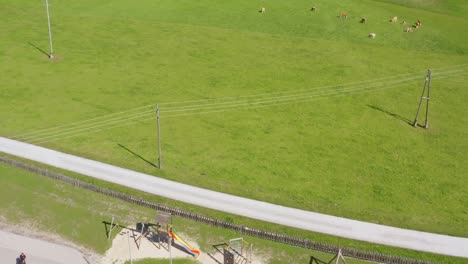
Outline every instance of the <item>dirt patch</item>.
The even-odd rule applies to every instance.
[[[216,264],[223,263],[223,254],[213,248],[212,252],[205,252],[201,251],[199,255],[194,257],[185,249],[182,242],[176,240],[170,243],[172,246],[169,251],[169,237],[165,231],[150,228],[148,232],[142,237],[140,232],[134,229],[134,225],[129,227],[117,230],[118,233],[112,242],[112,247],[106,253],[101,264],[123,264],[125,261],[130,260],[130,256],[134,260],[149,258],[169,259],[171,254],[173,258],[194,258],[201,263],[208,264]],[[199,248],[198,244],[183,233],[177,235],[184,240],[191,247],[198,250]],[[252,255],[252,263],[257,264],[266,263],[265,259],[256,255]]]

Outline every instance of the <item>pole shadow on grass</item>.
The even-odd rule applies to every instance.
[[[129,149],[123,145],[122,144],[118,144],[119,146],[135,156],[144,161],[150,165],[156,168],[158,168],[158,166],[148,160],[136,153]]]
[[[106,237],[110,236],[109,235],[110,229],[113,228],[119,227],[121,228],[125,228],[127,227],[114,223],[113,222],[113,226],[111,226],[111,222],[106,221],[102,221],[103,225],[104,223]]]
[[[118,228],[125,229],[130,231],[137,232],[138,230],[134,228],[132,228],[125,226],[119,224],[114,222],[115,223],[113,223],[103,220],[102,222],[105,228],[106,236],[107,238],[111,229],[111,228],[114,229],[118,227]],[[112,223],[112,226],[111,225]]]
[[[36,49],[48,57],[49,57],[49,54],[47,52],[31,43],[32,42],[28,42],[28,44]]]
[[[373,109],[381,112],[393,117],[410,125],[413,126],[413,122],[407,118],[403,117],[399,115],[386,110],[381,108],[377,106],[371,105],[366,105],[369,107]]]

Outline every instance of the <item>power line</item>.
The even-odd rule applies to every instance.
[[[133,124],[145,122],[156,118],[157,117],[152,117],[146,119],[135,121],[119,125],[108,127],[96,130],[85,132],[68,136],[64,137],[61,137],[53,139],[42,141],[37,142],[34,144],[41,144],[45,143],[59,140],[69,138],[87,134],[90,134],[114,128],[126,126]]]
[[[117,115],[124,113],[135,111],[140,109],[147,108],[153,106],[154,108],[155,104],[152,105],[149,105],[136,108],[124,111],[111,114],[98,117],[85,120],[68,124],[53,127],[45,129],[38,130],[31,132],[26,133],[17,135],[10,138],[15,139],[28,135],[35,134],[41,132],[52,130],[69,126],[73,126],[73,125],[85,123],[90,121],[97,120]]]
[[[331,85],[316,87],[302,89],[290,91],[275,92],[258,94],[250,95],[245,95],[237,96],[225,97],[206,99],[195,100],[181,101],[161,103],[160,105],[191,103],[194,102],[202,102],[220,100],[229,100],[243,98],[254,97],[258,97],[266,95],[270,95],[281,94],[300,91],[313,90],[321,89],[326,88],[330,88],[342,86],[345,86],[367,82],[372,82],[387,79],[393,78],[401,76],[412,75],[421,74],[423,73],[405,73],[407,74],[402,74],[386,77],[376,79],[361,81],[342,84],[335,85]]]
[[[73,131],[62,133],[64,132],[58,132],[52,135],[50,135],[43,137],[36,138],[32,140],[30,140],[27,142],[33,143],[38,141],[42,141],[44,139],[52,138],[52,137],[70,134],[73,134],[79,131],[87,130],[100,127],[111,124],[116,123],[122,122],[123,120],[119,121],[108,122],[94,126],[85,128],[77,129]],[[135,119],[144,116],[146,116],[154,114],[153,110],[151,113],[149,113],[141,115],[126,119],[127,120]]]
[[[270,95],[287,93],[292,91],[284,91],[282,92],[264,93],[260,94],[248,95],[237,96],[225,97],[206,99],[195,100],[179,101],[162,103],[159,105],[164,105],[179,104],[197,102],[202,102],[218,100],[229,100],[247,97],[257,97],[265,95]],[[316,87],[309,88],[297,90],[296,91],[312,90],[326,88],[331,88],[341,86],[345,86],[349,85],[362,83],[367,82],[371,82],[399,77],[410,75],[419,76],[423,75],[425,73],[422,71],[420,72],[416,72],[401,74],[385,77],[374,79],[362,81],[346,83],[345,84],[331,85]],[[456,68],[468,66],[468,64],[463,64],[459,65],[437,68],[432,69],[437,69]]]
[[[323,98],[341,96],[338,94],[354,94],[372,91],[376,90],[385,89],[386,87],[378,89],[370,89],[366,90],[370,85],[379,86],[395,83],[405,82],[421,77],[407,77],[409,78],[376,83],[369,83],[358,86],[344,87],[339,90],[332,90],[318,91],[301,94],[286,95],[273,97],[259,98],[248,101],[249,100],[227,102],[229,105],[218,107],[212,107],[218,103],[190,106],[181,106],[184,107],[192,107],[192,109],[182,109],[185,111],[195,111],[206,110],[212,108],[230,108],[237,107],[234,109],[225,109],[221,110],[192,113],[185,113],[173,115],[164,115],[164,117],[188,115],[203,113],[209,113],[231,111],[239,109],[248,109],[293,103]],[[70,135],[66,138],[78,135],[91,133],[120,126],[112,126],[108,128],[101,128],[103,126],[126,121],[148,115],[153,114],[153,111],[147,111],[101,121],[70,128],[70,126],[81,124],[95,120],[104,119],[104,118],[134,111],[156,105],[154,104],[117,113],[60,126],[24,134],[22,135],[28,135],[36,134],[36,136],[28,137],[33,142],[43,142],[43,140],[59,136]],[[463,70],[455,70],[439,73],[437,74],[445,77],[442,78],[448,78],[448,73],[455,73]],[[85,130],[95,129],[100,128],[102,129],[88,131],[83,133],[75,134],[77,132]],[[296,100],[308,97],[319,97],[305,100]],[[65,129],[49,132],[56,129],[64,127],[69,127]],[[394,88],[409,83],[405,83],[400,85],[393,85]],[[37,135],[41,131],[49,131],[48,133],[44,133]],[[335,85],[327,87],[340,87],[339,85]],[[362,81],[356,83],[364,83],[370,81]],[[261,104],[256,106],[251,106],[254,104]],[[129,123],[131,124],[139,122],[139,121]],[[384,80],[389,78],[380,78]],[[299,90],[289,92],[293,93]],[[353,93],[350,91],[358,91]],[[71,131],[66,133],[66,131]]]
[[[391,86],[392,87],[383,87],[371,89],[363,90],[359,90],[352,92],[348,91],[344,93],[341,91],[336,91],[332,94],[322,95],[318,97],[302,100],[285,102],[281,103],[270,104],[255,106],[249,106],[240,108],[230,109],[226,109],[193,113],[187,113],[171,115],[167,115],[164,117],[171,117],[201,114],[215,113],[231,111],[240,110],[252,109],[264,107],[268,107],[276,105],[282,105],[295,103],[308,102],[323,99],[343,96],[347,96],[380,90],[407,85],[418,82],[419,81],[409,82]],[[36,144],[40,144],[53,141],[74,137],[87,134],[96,133],[105,130],[119,127],[126,126],[151,120],[157,117],[152,117],[143,120],[139,120],[123,124],[107,127],[81,133],[76,134],[76,131],[70,135],[64,137],[62,136],[66,134],[58,135],[62,137],[57,137],[52,139],[36,142]],[[443,76],[438,79],[443,79],[448,78],[447,76]]]
[[[152,111],[147,111],[139,113],[138,113],[126,116],[124,116],[103,121],[99,122],[96,122],[76,127],[71,127],[64,129],[63,129],[56,131],[50,131],[45,133],[37,134],[33,136],[26,137],[22,137],[21,139],[27,141],[33,140],[36,138],[58,133],[61,133],[72,130],[80,130],[90,128],[97,126],[101,126],[103,125],[110,124],[118,122],[122,122],[130,119],[134,119],[139,117],[148,115],[154,112]]]
[[[463,75],[443,75],[445,76],[452,77],[465,78],[463,79],[468,78],[468,76],[466,76],[462,74]]]
[[[222,102],[207,104],[192,105],[184,106],[169,108],[163,108],[169,110],[163,110],[166,112],[171,112],[180,111],[184,109],[202,107],[216,105],[224,105],[240,103],[245,102],[249,102],[273,99],[278,98],[285,98],[313,94],[317,94],[330,91],[334,91],[332,90],[321,90],[313,92],[303,93],[296,93],[299,91],[297,90],[293,91],[289,91],[290,95],[275,96],[271,96],[262,98],[262,97],[255,99],[246,100],[238,101]],[[358,87],[364,87],[375,84],[376,83],[371,83],[360,86],[355,86]],[[341,87],[341,89],[346,90],[346,89],[355,88],[353,87],[348,88],[344,87]],[[341,86],[333,86],[338,88]],[[298,90],[301,91],[303,90]]]
[[[288,93],[293,95],[286,95],[274,97],[270,96],[270,97],[254,99],[239,101],[217,102],[207,104],[189,105],[176,107],[162,108],[162,112],[175,112],[187,110],[191,110],[196,109],[200,107],[205,108],[218,108],[216,107],[211,107],[214,105],[228,105],[233,104],[235,105],[239,103],[246,102],[252,102],[256,100],[271,100],[275,98],[284,98],[289,97],[309,95],[311,93],[306,93],[298,94],[294,95],[293,93],[298,93],[296,92],[307,90],[306,88],[301,90],[296,90],[284,92],[279,92],[283,94]],[[421,76],[416,76],[418,77],[414,77],[403,79],[392,81],[387,82],[400,82],[415,79],[421,78]],[[375,85],[375,81],[374,83],[363,84],[365,88],[365,86]],[[326,86],[329,87],[342,87],[339,85],[335,85],[333,86]],[[328,91],[317,91],[316,93],[322,93]],[[345,87],[341,89],[350,89]],[[254,95],[248,97],[254,97]],[[450,71],[453,72],[458,72],[456,71]],[[215,99],[211,100],[214,101]],[[354,87],[349,87],[352,88]],[[276,93],[271,93],[274,94]]]
[[[108,120],[98,121],[97,120],[107,119],[110,117],[119,115],[151,107],[155,107],[155,103],[151,105],[149,105],[136,108],[116,113],[102,116],[69,124],[62,125],[50,128],[44,129],[39,130],[18,135],[12,137],[13,139],[26,140],[30,140],[34,138],[43,136],[47,134],[52,134],[61,132],[65,130],[69,130],[81,128],[84,126],[88,126],[95,125],[99,124],[103,122],[107,122],[110,120],[115,120],[119,119],[126,118],[126,116],[112,118]],[[341,85],[334,85],[332,86],[323,86],[326,87],[338,87]],[[253,95],[248,95],[246,96],[239,96],[242,97],[250,97]],[[370,81],[363,81],[359,82],[354,83],[362,83]],[[137,112],[136,114],[147,113],[145,112]],[[298,92],[297,91],[289,91],[289,93]],[[323,87],[317,87],[313,89],[318,89]],[[387,77],[380,79],[389,79]],[[185,107],[192,107],[190,106],[182,106]],[[272,93],[275,94],[281,94],[279,93]],[[402,76],[401,74],[396,76]],[[283,95],[286,92],[282,92]],[[91,124],[85,124],[89,122]],[[404,75],[409,75],[408,73]],[[307,90],[306,88],[302,90]]]
[[[293,100],[299,97],[299,98],[308,97],[316,95],[339,92],[345,92],[351,90],[355,90],[364,89],[377,85],[386,85],[386,84],[402,82],[414,79],[417,79],[414,77],[412,78],[384,83],[383,82],[379,83],[365,84],[367,85],[345,88],[340,89],[342,90],[332,90],[318,91],[310,93],[295,94],[291,95],[286,95],[273,97],[269,97],[256,99],[240,101],[234,101],[221,104],[223,105],[218,105],[217,103],[201,105],[183,107],[172,110],[166,110],[162,109],[161,113],[166,112],[197,111],[198,110],[217,108],[223,108],[240,106],[248,104],[256,104],[272,102],[289,100]],[[216,105],[218,106],[211,106]]]
[[[209,111],[201,112],[197,112],[177,114],[172,114],[161,116],[162,117],[171,117],[184,116],[200,114],[216,113],[223,112],[241,110],[259,108],[264,107],[268,107],[296,103],[313,101],[325,98],[344,96],[351,95],[380,90],[387,89],[394,87],[397,87],[420,82],[419,80],[414,82],[409,82],[391,86],[393,87],[385,87],[358,91],[354,92],[344,93],[336,92],[331,94],[331,96],[323,96],[316,98],[286,102],[261,105],[257,106],[253,106],[241,107],[233,109],[225,109]],[[437,78],[436,80],[448,78],[446,76]]]
[[[461,80],[446,79],[443,81],[458,85],[466,85],[466,82]]]
[[[455,68],[460,68],[468,66],[468,64],[460,64],[458,65],[450,66],[435,68],[433,68],[434,71],[434,69],[438,70],[442,69],[446,70],[444,69]]]
[[[259,108],[290,104],[297,103],[314,101],[316,100],[330,98],[334,97],[347,96],[351,95],[364,93],[374,91],[386,89],[390,88],[388,87],[383,87],[379,88],[371,89],[368,90],[358,91],[346,93],[335,93],[330,95],[332,96],[324,96],[303,100],[292,101],[272,104],[268,104],[255,106],[250,106],[242,107],[231,109],[226,109],[210,111],[203,112],[187,113],[177,114],[173,114],[162,116],[160,117],[171,117],[184,116],[202,114],[215,113],[231,111],[235,111],[242,110]],[[404,84],[395,85],[392,87],[397,87],[407,85],[413,83],[417,83],[416,80],[415,82],[403,83]]]
[[[383,87],[358,91],[345,93],[339,93],[335,92],[334,94],[323,96],[318,97],[310,99],[291,102],[285,102],[274,105],[281,105],[294,103],[307,102],[323,99],[335,97],[348,96],[368,92],[386,89],[394,87],[402,86],[417,82],[411,82],[394,85],[391,87]],[[96,133],[105,130],[119,127],[126,126],[151,120],[157,117],[152,117],[143,120],[139,120],[105,128],[95,129],[94,130],[76,134],[76,131],[70,135],[64,137],[60,137],[52,139],[36,142],[36,144],[40,144],[53,141],[74,137],[87,134]],[[188,115],[201,114],[216,113],[230,111],[250,109],[264,107],[272,106],[273,104],[268,104],[270,105],[250,106],[241,108],[233,109],[225,109],[221,110],[209,111],[194,113],[189,113],[172,115],[168,115],[165,117],[172,117]]]
[[[357,90],[361,90],[367,87],[369,85],[366,85],[366,86],[354,88],[345,88],[344,90],[336,91],[320,91],[308,96],[306,94],[302,94],[300,98],[309,97],[313,96],[314,95],[319,95],[320,97],[324,97],[328,95],[330,95],[342,93],[349,93],[350,91]],[[267,107],[268,106],[273,105],[278,103],[278,101],[282,101],[286,100],[288,101],[295,100],[298,98],[296,97],[294,98],[288,98],[278,99],[278,98],[273,101],[266,101],[264,100],[259,102],[251,103],[247,104],[248,106],[253,107],[250,105],[254,104],[258,104],[260,103],[264,106],[266,102]],[[41,140],[47,138],[51,138],[58,135],[74,134],[77,131],[81,131],[86,129],[80,129],[75,131],[66,133],[62,132],[57,132],[57,134],[52,136],[47,137],[43,137],[39,139],[37,139],[34,141]],[[380,83],[378,84],[379,86],[386,85],[397,82],[407,81],[407,79],[402,79],[404,80],[392,81],[394,82]],[[92,129],[90,128],[99,127],[105,125],[106,123],[103,123],[93,127],[88,127],[87,129]],[[247,105],[242,103],[242,107]],[[226,106],[232,108],[233,107],[231,104],[230,106]],[[115,123],[119,121],[115,121],[111,123]],[[202,109],[206,109],[206,107],[204,108],[200,108]],[[410,79],[415,79],[413,78],[407,78]],[[109,123],[107,120],[107,125]],[[225,106],[224,106],[225,109],[227,107]],[[199,110],[201,109],[197,109],[195,110]],[[272,102],[273,104],[270,103]]]
[[[445,75],[449,73],[453,73],[462,72],[466,71],[466,69],[457,69],[459,70],[454,70],[450,71],[442,72],[435,73],[435,75]]]
[[[103,128],[95,129],[91,131],[88,131],[76,134],[77,131],[56,135],[55,138],[50,139],[52,136],[47,137],[40,139],[35,140],[29,143],[41,144],[58,140],[74,137],[82,135],[95,133],[110,129],[119,127],[126,126],[151,120],[155,119],[157,117],[153,117],[144,119],[113,126]],[[325,98],[342,96],[345,95],[350,95],[348,94],[344,94],[336,93],[335,96],[323,96],[323,97],[306,100],[298,101],[299,102],[311,101]],[[224,112],[226,111],[241,110],[241,109],[224,109],[226,110],[217,111],[201,112],[203,113]],[[272,106],[270,105],[264,105],[260,106],[250,107],[241,108],[244,109],[249,109],[263,107]],[[181,114],[177,115],[168,115],[173,116],[188,115],[189,114]],[[294,102],[288,102],[286,103],[282,103],[279,105],[291,103],[296,103]],[[384,88],[377,88],[376,90],[386,89]],[[356,93],[368,92],[366,91],[362,91]],[[193,114],[200,114],[198,113],[190,113]],[[401,85],[406,85],[406,83]]]

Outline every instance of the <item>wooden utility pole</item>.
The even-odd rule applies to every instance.
[[[162,164],[161,147],[161,136],[160,129],[160,114],[159,105],[157,104],[156,112],[157,116],[157,131],[158,149],[158,168],[161,169],[162,169]]]
[[[418,119],[423,100],[426,100],[426,110],[425,112],[426,116],[425,121],[424,128],[428,129],[428,117],[429,105],[430,97],[431,77],[432,71],[433,70],[429,69],[425,79],[425,82],[422,94],[420,100],[420,101],[416,115],[413,125],[415,128],[418,124]],[[426,91],[427,89],[427,93],[426,95]]]

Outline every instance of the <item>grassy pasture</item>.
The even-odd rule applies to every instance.
[[[452,0],[427,0],[429,1],[421,0],[380,0],[378,1],[396,4],[403,6],[427,10],[438,13],[461,16],[466,16],[466,11],[468,11],[468,4],[466,1]]]
[[[40,50],[48,51],[47,31],[44,8],[40,2],[0,0],[0,13],[5,22],[0,25],[0,117],[0,135],[9,136],[96,117],[150,104],[246,95],[295,91],[301,89],[327,86],[387,77],[410,73],[421,78],[419,82],[374,92],[254,109],[175,117],[162,117],[164,169],[160,171],[130,152],[152,162],[156,160],[155,123],[149,122],[42,144],[45,146],[190,184],[266,201],[345,217],[401,227],[468,237],[467,193],[466,134],[468,122],[464,100],[468,96],[465,84],[467,67],[458,67],[462,75],[445,79],[435,79],[433,83],[429,130],[415,129],[406,123],[414,118],[426,68],[433,67],[435,73],[447,71],[448,67],[467,64],[468,37],[462,33],[468,22],[465,1],[324,1],[312,3],[308,1],[189,1],[149,0],[83,1],[53,1],[51,10],[57,61],[50,62]],[[411,23],[421,18],[424,27],[411,34],[403,33],[404,26],[387,22],[394,15]],[[343,10],[351,16],[346,20],[335,17]],[[369,32],[376,32],[377,38],[373,40],[366,38]],[[316,13],[308,11],[314,3],[319,7]],[[261,6],[268,8],[265,14],[257,13]],[[368,19],[367,25],[357,22],[364,16]],[[334,87],[336,93],[349,86]]]

